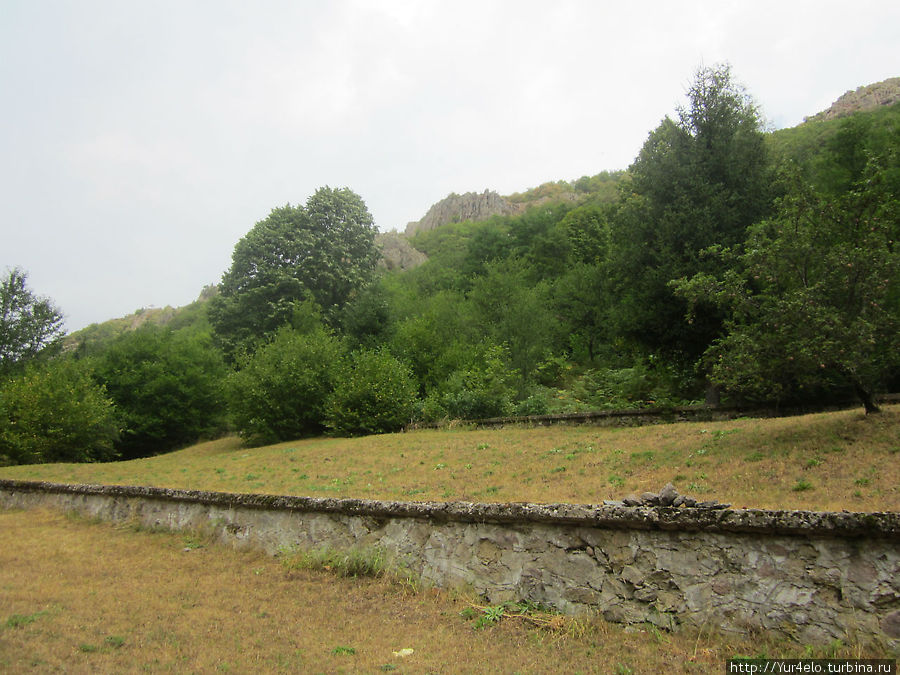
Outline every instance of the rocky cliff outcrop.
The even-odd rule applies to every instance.
[[[520,208],[495,192],[486,189],[483,193],[470,192],[460,195],[452,193],[447,197],[433,205],[420,221],[409,222],[404,233],[409,237],[421,231],[429,231],[445,224],[470,220],[476,221],[486,219],[494,215],[506,215],[518,213]]]
[[[900,77],[894,77],[878,83],[860,87],[853,91],[848,91],[832,104],[828,109],[813,116],[806,118],[805,121],[814,121],[835,119],[847,116],[860,111],[870,110],[885,105],[890,105],[900,102]]]
[[[395,231],[381,233],[376,236],[376,243],[382,254],[379,265],[391,270],[405,270],[414,268],[426,261],[427,257],[424,253],[412,247],[407,238]]]

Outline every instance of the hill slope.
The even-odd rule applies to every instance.
[[[860,87],[855,90],[848,91],[833,103],[828,109],[810,117],[805,118],[805,121],[815,121],[836,119],[848,116],[857,112],[870,110],[883,106],[900,102],[900,77],[894,77],[880,82]]]

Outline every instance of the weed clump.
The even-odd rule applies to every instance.
[[[327,546],[323,546],[315,549],[298,551],[294,549],[289,549],[282,551],[282,565],[289,570],[300,570],[329,571],[339,576],[352,578],[363,577],[380,578],[388,575],[392,570],[383,551],[376,548],[350,549],[343,552]]]

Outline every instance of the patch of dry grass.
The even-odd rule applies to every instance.
[[[0,672],[128,673],[132,672],[463,673],[721,673],[724,660],[736,655],[793,657],[813,655],[878,656],[852,647],[835,646],[814,652],[760,635],[753,642],[707,633],[662,634],[650,628],[632,633],[595,619],[543,618],[544,624],[508,616],[477,631],[468,613],[482,611],[461,595],[429,590],[413,591],[388,579],[340,578],[326,572],[288,569],[276,559],[207,542],[187,534],[157,533],[85,521],[44,510],[0,512],[4,543],[0,550]]]
[[[65,464],[0,468],[0,477],[75,483],[131,484],[190,489],[295,495],[403,500],[593,503],[660,488],[670,480],[683,493],[745,507],[867,511],[900,510],[900,406],[892,405],[880,415],[867,416],[857,410],[774,419],[746,419],[718,422],[670,424],[634,428],[578,427],[425,430],[352,439],[319,438],[246,449],[236,437],[217,440],[158,457],[104,464]]]

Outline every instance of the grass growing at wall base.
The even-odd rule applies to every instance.
[[[282,564],[286,570],[305,570],[328,571],[340,576],[353,578],[362,577],[380,578],[393,573],[393,568],[389,565],[385,555],[380,549],[352,549],[345,551],[340,551],[327,546],[307,550],[286,549],[280,552]]]

